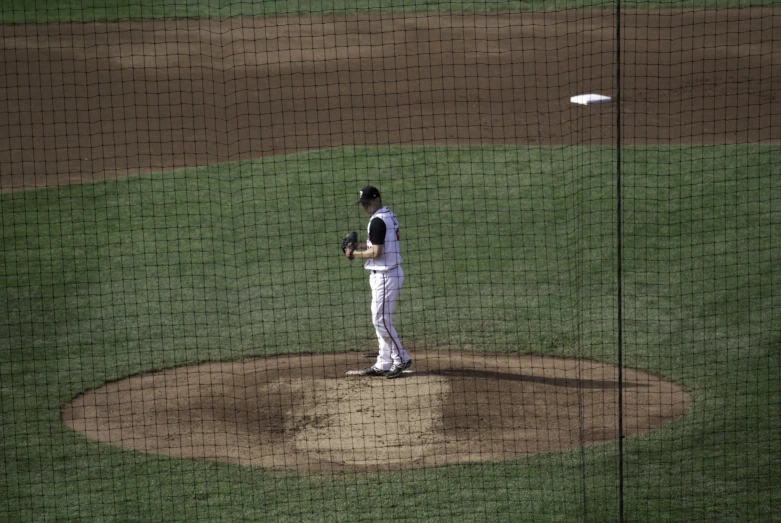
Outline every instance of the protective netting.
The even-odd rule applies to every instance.
[[[774,521],[781,508],[781,317],[780,271],[781,133],[781,9],[742,2],[659,3],[551,2],[133,2],[7,2],[0,6],[0,396],[0,521],[371,521],[375,520],[552,521]],[[356,230],[357,250],[342,252],[342,237]],[[572,103],[578,95],[606,95],[607,103]]]

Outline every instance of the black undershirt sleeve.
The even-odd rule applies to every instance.
[[[375,218],[371,220],[369,228],[369,239],[372,245],[384,245],[385,241],[386,231],[386,225],[384,221],[380,218]]]

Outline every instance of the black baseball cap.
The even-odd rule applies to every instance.
[[[375,199],[380,198],[380,194],[379,190],[375,187],[369,185],[360,190],[359,199],[356,203],[364,204],[369,202]]]

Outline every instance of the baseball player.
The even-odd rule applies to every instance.
[[[383,206],[379,190],[371,185],[361,189],[358,202],[371,218],[367,228],[368,239],[366,243],[357,243],[357,236],[354,232],[343,241],[343,251],[348,259],[365,259],[364,267],[370,274],[370,284],[372,292],[371,313],[379,344],[379,352],[376,362],[372,367],[351,373],[366,376],[384,376],[391,379],[401,376],[404,370],[411,366],[412,360],[403,347],[392,322],[392,316],[396,301],[404,280],[404,274],[401,266],[399,226],[396,216],[387,206]]]

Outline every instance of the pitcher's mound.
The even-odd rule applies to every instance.
[[[618,368],[589,361],[510,355],[482,355],[453,352],[415,352],[413,370],[394,380],[377,377],[346,376],[348,370],[370,366],[374,361],[361,354],[298,355],[176,368],[114,382],[81,395],[63,408],[62,419],[68,426],[90,438],[134,450],[171,456],[225,461],[250,466],[307,470],[377,470],[501,460],[607,441],[618,436]],[[624,370],[624,434],[645,433],[684,414],[691,398],[679,385],[639,371]]]

